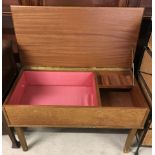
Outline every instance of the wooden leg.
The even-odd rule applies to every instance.
[[[124,148],[124,152],[127,153],[130,151],[130,147],[132,143],[134,138],[137,131],[137,129],[131,129],[126,140],[126,142]]]
[[[21,127],[16,127],[15,129],[18,137],[23,150],[23,151],[27,151],[28,149],[28,148],[25,137],[23,131]]]
[[[20,148],[20,143],[16,140],[14,132],[14,129],[9,127],[8,126],[5,119],[3,112],[2,115],[3,113],[2,118],[2,129],[3,133],[2,131],[3,134],[8,134],[8,136],[9,136],[12,143],[12,148]]]
[[[10,138],[12,142],[12,148],[20,148],[20,144],[16,139],[14,133],[14,129],[12,128],[7,127],[7,131]]]

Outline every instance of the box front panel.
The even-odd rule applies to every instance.
[[[108,128],[143,128],[144,122],[147,116],[148,111],[147,108],[116,108],[112,107],[112,108],[108,107],[100,108],[90,108],[92,107],[86,108],[80,107],[76,108],[72,107],[63,107],[41,106],[15,106],[6,105],[4,110],[5,110],[8,120],[9,126],[26,126],[24,127],[33,126],[37,126],[58,127],[87,127]]]

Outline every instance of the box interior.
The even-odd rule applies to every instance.
[[[91,72],[78,72],[44,71],[23,71],[23,72],[13,92],[8,101],[8,104],[15,105],[43,105],[66,106],[87,106],[92,107],[90,106],[105,107],[146,107],[146,101],[141,90],[140,89],[135,79],[135,85],[130,88],[117,88],[99,87],[99,95],[97,95],[97,87],[96,85],[100,86],[100,81],[96,82],[95,77],[95,73]],[[101,101],[101,105],[98,101],[100,97]],[[102,74],[102,76],[107,76],[107,74]],[[97,72],[96,74],[100,76]]]
[[[21,76],[9,100],[8,101],[9,104],[16,105],[52,105],[73,106],[98,106],[96,91],[96,86],[95,77],[94,73],[90,72],[58,72],[36,71],[24,71]]]
[[[133,88],[129,89],[100,89],[101,102],[103,107],[147,107],[146,100],[143,95],[143,94],[140,89],[138,85],[136,83],[134,87],[133,85]]]

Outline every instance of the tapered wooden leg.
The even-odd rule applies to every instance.
[[[20,148],[20,144],[16,139],[14,133],[14,129],[9,127],[8,126],[3,113],[2,114],[2,133],[4,134],[8,134],[12,143],[12,148]]]
[[[137,131],[137,129],[131,129],[127,137],[126,142],[124,148],[124,152],[127,153],[130,151],[130,148],[134,138]]]
[[[24,134],[24,133],[21,127],[16,127],[15,129],[19,140],[22,147],[23,151],[27,151],[28,149],[28,148]]]
[[[12,148],[20,148],[20,144],[16,139],[14,133],[13,128],[11,128],[7,127],[7,131],[10,138],[12,142]]]

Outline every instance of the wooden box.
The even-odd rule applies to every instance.
[[[131,8],[117,8],[65,7],[24,7],[15,6],[11,7],[16,36],[20,51],[21,61],[23,65],[23,69],[7,99],[3,107],[9,127],[60,127],[117,128],[138,129],[143,128],[149,110],[146,101],[140,88],[134,77],[134,66],[133,62],[135,49],[143,13],[143,9]]]

